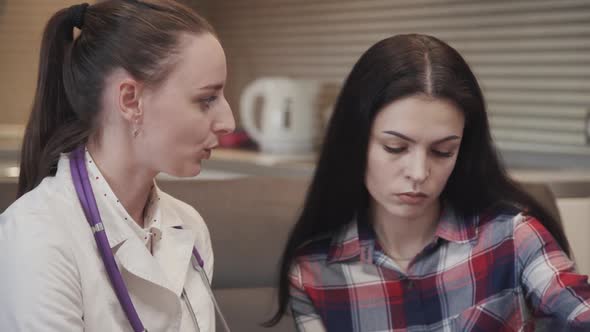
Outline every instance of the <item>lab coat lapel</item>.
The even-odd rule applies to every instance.
[[[155,252],[154,256],[165,273],[171,289],[176,294],[180,297],[186,278],[188,269],[191,265],[192,251],[194,247],[198,232],[183,222],[173,209],[167,209],[167,202],[164,198],[161,202],[161,215],[163,228],[162,231],[162,237]]]
[[[158,286],[170,289],[168,281],[162,270],[162,268],[139,239],[131,238],[122,242],[122,244],[117,248],[115,248],[115,256],[123,269],[136,276]]]
[[[107,237],[108,237],[109,245],[121,267],[140,278],[162,287],[167,287],[168,283],[157,261],[153,257],[137,235],[121,217],[120,218],[114,208],[105,204],[101,200],[98,203]]]
[[[196,237],[196,232],[189,228],[177,229],[173,227],[165,227],[162,232],[162,237],[159,247],[154,256],[165,273],[171,289],[175,294],[180,295],[186,279],[187,271],[191,263],[192,251]]]
[[[120,270],[129,291],[131,299],[144,325],[148,330],[178,332],[181,319],[181,303],[178,297],[171,290],[167,279],[157,261],[151,255],[140,239],[133,237],[122,242],[119,246],[114,248],[116,258],[120,265]]]

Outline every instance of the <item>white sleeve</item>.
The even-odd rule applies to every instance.
[[[5,216],[0,216],[0,325],[3,331],[42,331],[53,332],[84,331],[82,294],[80,279],[76,263],[66,238],[55,229],[41,221],[34,221],[13,217],[11,221]]]

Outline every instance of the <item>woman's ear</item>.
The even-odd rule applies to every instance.
[[[128,78],[123,80],[119,83],[119,90],[118,88],[119,96],[118,101],[119,107],[119,111],[123,118],[130,123],[138,124],[143,116],[141,97],[142,87],[140,83],[132,79]]]

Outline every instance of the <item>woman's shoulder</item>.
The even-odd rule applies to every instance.
[[[22,260],[31,260],[35,261],[39,259],[51,260],[57,257],[68,257],[68,260],[73,260],[74,255],[71,246],[74,241],[72,234],[74,230],[70,223],[72,219],[71,214],[75,202],[68,200],[65,194],[55,188],[51,182],[44,180],[39,186],[19,198],[0,215],[0,260],[4,261],[13,259]]]
[[[495,209],[479,215],[479,223],[478,228],[480,237],[492,237],[500,240],[509,238],[518,244],[527,241],[526,239],[532,237],[545,237],[549,236],[549,232],[541,220],[527,212],[526,210],[515,207],[507,207]]]
[[[339,256],[344,252],[349,250],[342,249],[346,246],[346,244],[355,246],[358,242],[358,236],[356,232],[356,222],[352,222],[341,227],[337,230],[332,232],[322,232],[311,237],[300,246],[297,248],[295,256],[296,256],[298,261],[321,262],[326,263],[331,260],[334,256]]]
[[[36,188],[21,197],[0,215],[0,265],[2,269],[0,276],[0,292],[2,296],[0,307],[4,305],[8,316],[21,317],[43,306],[39,303],[40,295],[45,303],[65,303],[60,301],[67,299],[76,303],[75,307],[81,310],[80,253],[75,247],[80,240],[79,234],[75,234],[77,229],[71,215],[73,204],[63,197],[62,193],[46,183],[42,183]],[[36,316],[39,323],[44,319]]]
[[[0,215],[0,227],[6,229],[10,224],[15,223],[22,227],[26,227],[42,229],[46,231],[50,231],[65,221],[69,220],[68,213],[75,208],[78,201],[71,199],[68,187],[55,182],[59,181],[52,177],[48,177],[41,182],[37,187],[18,198]]]
[[[329,254],[331,246],[333,241],[333,237],[328,234],[323,234],[315,237],[307,241],[299,247],[296,251],[296,256],[302,260],[306,260],[314,258],[316,259],[322,257],[326,258]]]
[[[71,228],[66,227],[60,219],[67,217],[58,217],[47,210],[36,209],[28,212],[20,212],[17,206],[4,212],[0,217],[0,249],[0,256],[5,256],[4,254],[26,260],[29,255],[35,255],[39,254],[46,256],[50,249],[54,249],[62,253],[71,253],[69,249],[72,243],[71,232]]]
[[[502,244],[513,243],[515,231],[517,224],[521,223],[526,216],[523,210],[510,207],[504,207],[489,209],[479,214],[473,221],[467,224],[474,228],[472,233],[475,237],[478,250],[482,250],[486,251]]]
[[[482,228],[494,230],[503,229],[508,229],[506,230],[514,229],[515,225],[527,217],[525,210],[514,206],[498,206],[486,210],[479,214],[478,219],[478,225],[480,229]]]
[[[33,252],[32,247],[42,251],[46,248],[52,248],[62,253],[71,252],[71,246],[78,241],[80,232],[87,231],[84,224],[79,222],[78,212],[80,209],[79,202],[75,193],[72,182],[58,176],[51,176],[45,178],[38,186],[20,197],[7,208],[0,216],[0,242],[4,242],[5,245],[10,246],[15,250],[19,248],[28,253]]]

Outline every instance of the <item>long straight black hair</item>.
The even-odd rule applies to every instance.
[[[61,153],[68,152],[85,141],[97,125],[98,114],[101,108],[101,97],[107,75],[117,68],[122,68],[134,77],[149,86],[155,86],[163,81],[174,65],[179,48],[180,33],[213,33],[211,26],[196,13],[189,8],[172,0],[108,0],[83,8],[79,5],[60,10],[51,17],[45,28],[41,48],[37,85],[32,109],[25,132],[21,154],[19,182],[17,198],[36,187],[44,177],[55,175],[58,160]],[[79,37],[74,40],[74,28],[77,24],[81,26]]]
[[[355,215],[362,215],[368,208],[369,195],[364,183],[369,136],[376,114],[386,105],[402,98],[418,94],[449,100],[455,103],[465,116],[464,132],[455,167],[441,195],[462,217],[475,216],[492,207],[506,205],[521,208],[541,221],[552,234],[565,252],[569,255],[569,245],[563,230],[557,220],[516,183],[510,179],[498,157],[491,138],[484,99],[477,80],[462,56],[455,49],[438,39],[427,35],[409,34],[394,36],[381,41],[367,50],[356,63],[343,86],[331,117],[318,163],[299,218],[289,236],[280,265],[278,288],[278,310],[274,317],[263,325],[270,326],[277,324],[287,311],[289,296],[289,282],[288,275],[296,257],[298,249],[317,236],[333,234],[352,221]]]

